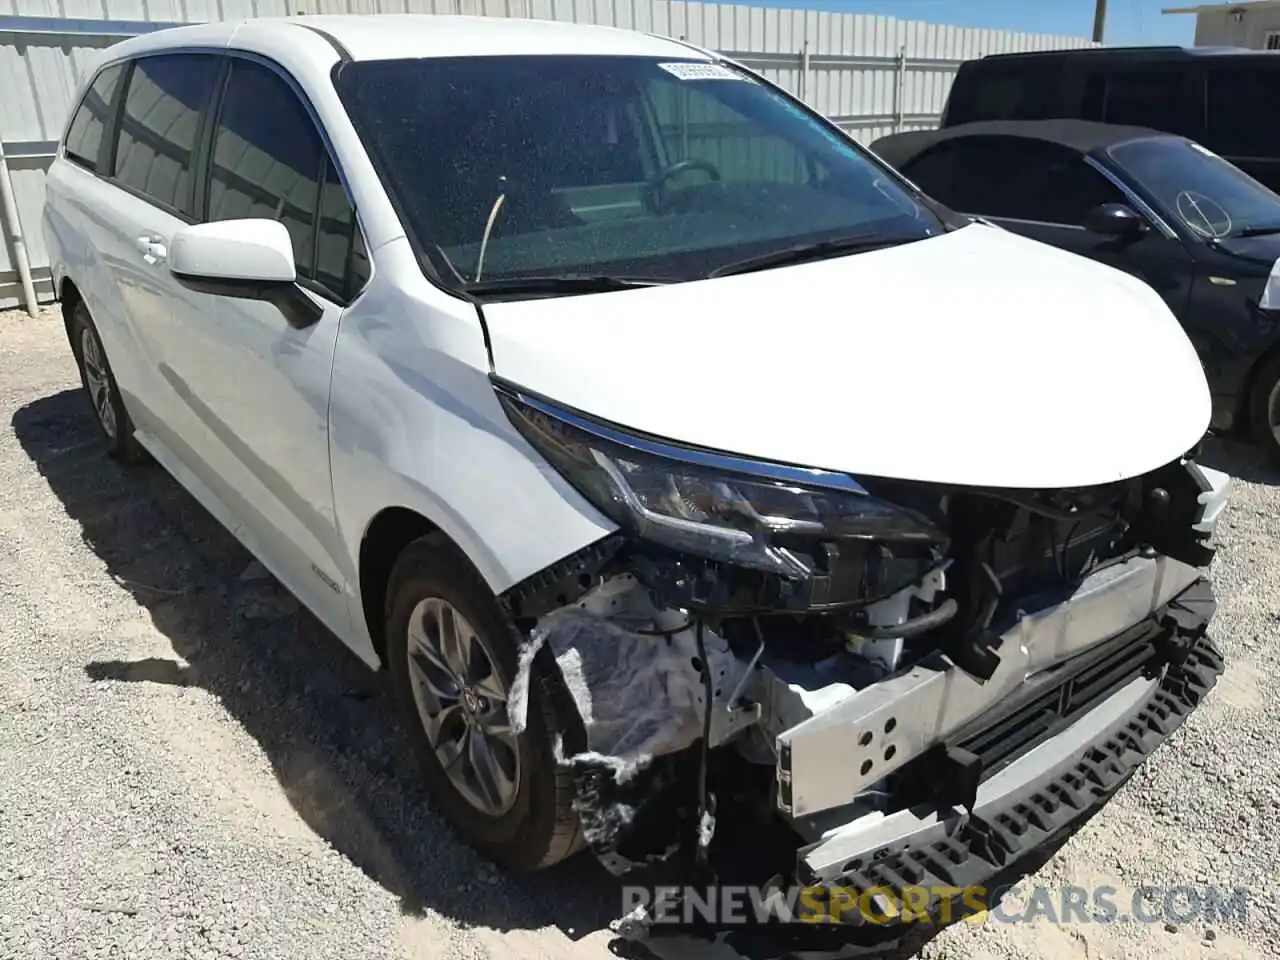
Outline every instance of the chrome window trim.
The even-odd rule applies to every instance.
[[[985,218],[998,223],[1002,222],[1035,226],[1045,226],[1060,229],[1066,229],[1084,232],[1087,228],[1079,224],[1004,216],[984,215]]]
[[[1125,196],[1126,200],[1139,212],[1149,219],[1168,239],[1179,239],[1178,235],[1158,212],[1138,196],[1119,178],[1093,157],[1085,155],[1084,159],[1086,163],[1102,175]]]

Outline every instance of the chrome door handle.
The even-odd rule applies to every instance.
[[[167,259],[167,247],[162,238],[144,235],[137,238],[135,242],[136,247],[148,264],[154,264]]]

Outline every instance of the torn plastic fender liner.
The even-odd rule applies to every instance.
[[[512,693],[511,719],[519,731],[526,720],[529,680],[534,656],[545,646],[549,648],[584,724],[587,751],[614,760],[620,781],[653,757],[685,750],[701,736],[704,711],[704,693],[692,626],[676,611],[657,611],[647,604],[647,592],[629,575],[607,581],[577,604],[554,611],[540,619],[520,652],[518,672]],[[702,633],[715,687],[723,697],[735,687],[744,668],[723,640],[707,627]],[[727,733],[723,722],[713,727],[713,739],[719,741]]]
[[[655,758],[677,756],[701,738],[706,706],[701,668],[691,624],[681,612],[655,609],[647,592],[632,575],[613,577],[585,595],[577,604],[552,611],[539,619],[519,653],[518,668],[509,703],[511,721],[517,733],[525,727],[532,667],[541,650],[548,649],[564,688],[581,722],[586,744],[558,760],[573,768],[579,791],[575,803],[589,844],[611,870],[623,872],[634,864],[616,852],[645,819],[640,806],[670,803],[670,798],[658,798],[659,786],[680,786],[667,766],[651,771]],[[745,667],[716,633],[703,627],[703,640],[714,691],[712,745],[758,719],[758,710],[728,711],[725,699],[736,689]],[[660,857],[671,851],[665,842],[657,852]]]

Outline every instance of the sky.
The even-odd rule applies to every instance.
[[[813,9],[882,15],[969,27],[1081,36],[1091,36],[1094,13],[1094,0],[736,0],[756,5]],[[1193,6],[1208,0],[1108,0],[1105,42],[1119,44],[1189,44],[1193,42],[1195,17],[1191,15],[1161,15],[1161,8]]]

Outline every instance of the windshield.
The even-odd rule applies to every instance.
[[[717,268],[804,244],[870,238],[866,249],[923,238],[944,229],[934,214],[844,137],[779,94],[735,69],[705,62],[610,56],[501,56],[360,62],[344,66],[337,79],[338,91],[421,255],[443,282],[457,287],[518,277],[620,278],[666,283],[704,277]],[[824,246],[832,254],[856,249],[848,242]]]
[[[1280,233],[1280,197],[1236,167],[1200,145],[1173,137],[1135,141],[1112,147],[1109,152],[1114,161],[1134,177],[1165,208],[1201,236],[1214,239],[1274,228]]]

